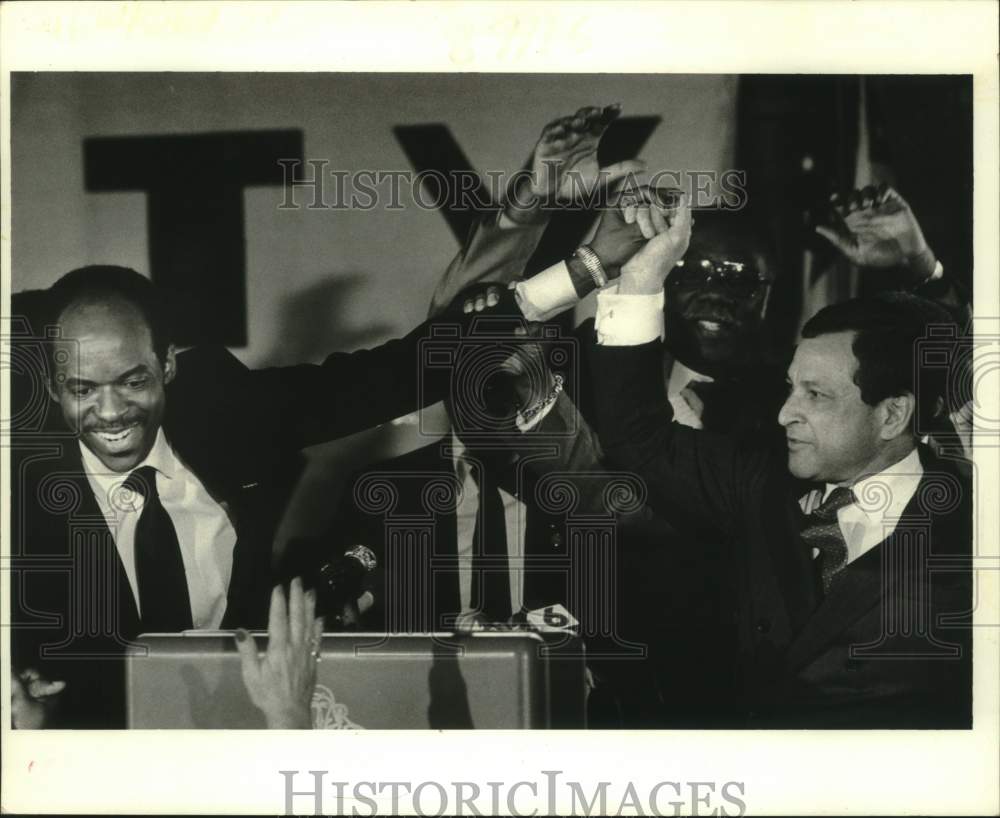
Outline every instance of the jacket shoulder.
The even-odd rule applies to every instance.
[[[249,368],[224,347],[215,345],[205,345],[191,348],[180,353],[177,357],[177,378],[179,382],[197,379],[211,379],[216,380],[220,377],[244,377],[250,372]]]

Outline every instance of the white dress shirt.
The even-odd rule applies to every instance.
[[[162,505],[174,524],[181,552],[192,610],[192,622],[195,629],[215,629],[220,626],[226,608],[227,594],[232,569],[236,532],[223,507],[210,496],[201,482],[184,464],[169,445],[161,427],[149,455],[135,469],[148,465],[155,469],[157,491]],[[120,490],[128,474],[112,472],[85,446],[80,443],[84,471],[113,537],[138,607],[139,601],[134,549],[135,530],[145,499],[136,493]]]
[[[855,560],[890,536],[894,531],[905,508],[915,493],[923,473],[923,468],[918,453],[915,448],[906,457],[878,473],[860,480],[851,487],[856,498],[854,502],[838,510],[837,515],[838,523],[848,549],[848,562]],[[810,513],[822,503],[837,486],[833,484],[827,484],[823,490],[814,490],[800,499],[800,505],[804,513]],[[814,549],[814,557],[818,555],[818,550]]]
[[[713,382],[713,378],[691,369],[681,362],[675,359],[673,362],[667,384],[667,397],[673,409],[674,421],[682,425],[697,429],[703,428],[700,413],[690,405],[681,393],[689,385],[694,382]]]
[[[918,453],[915,448],[909,455],[881,472],[863,479],[852,485],[857,501],[838,510],[838,522],[848,548],[848,562],[858,558],[892,534],[905,507],[915,493],[923,472]],[[619,295],[609,289],[598,293],[597,324],[598,344],[617,346],[644,344],[663,336],[663,294],[651,295]],[[807,514],[817,507],[836,486],[828,483],[824,490],[811,492],[800,499],[800,507]]]

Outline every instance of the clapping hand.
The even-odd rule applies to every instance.
[[[241,628],[236,633],[237,646],[242,662],[242,676],[252,702],[264,712],[268,728],[311,728],[311,703],[316,681],[316,669],[323,629],[323,619],[315,617],[315,591],[304,592],[301,580],[296,578],[291,581],[287,605],[285,595],[280,585],[273,588],[270,605],[267,649],[259,656],[254,637]]]
[[[852,263],[862,267],[883,269],[902,267],[912,270],[915,280],[923,281],[934,272],[936,260],[924,237],[919,224],[908,204],[898,192],[887,186],[868,186],[845,197],[834,194],[831,198],[831,205],[840,224],[833,226],[817,226],[816,231],[831,243]]]

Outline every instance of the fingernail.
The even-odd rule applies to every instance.
[[[241,628],[236,630],[235,635],[236,641],[240,643],[245,642],[248,636],[248,632]]]

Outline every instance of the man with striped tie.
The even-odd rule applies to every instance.
[[[971,487],[954,467],[918,442],[944,391],[939,380],[948,373],[948,357],[924,355],[933,306],[916,296],[900,293],[841,303],[821,310],[806,325],[788,372],[788,396],[777,417],[787,437],[780,449],[705,433],[676,423],[661,379],[664,281],[687,247],[691,229],[690,210],[682,206],[671,218],[646,205],[636,215],[650,241],[623,267],[618,287],[601,292],[593,359],[601,441],[611,465],[634,471],[648,483],[650,506],[677,524],[713,525],[732,539],[729,556],[736,568],[742,713],[747,726],[858,728],[971,727]]]

